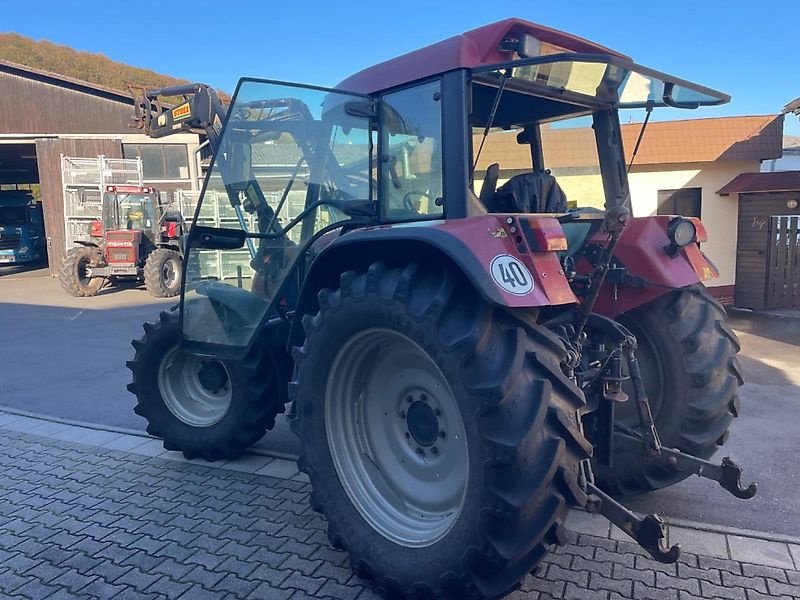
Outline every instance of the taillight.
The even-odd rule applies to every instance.
[[[568,249],[567,239],[563,229],[557,219],[547,217],[527,218],[529,219],[520,218],[520,224],[529,246],[532,251],[548,252],[557,251],[563,251]]]

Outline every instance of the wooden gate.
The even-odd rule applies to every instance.
[[[770,239],[772,243],[770,247],[767,274],[766,302],[767,308],[777,308],[800,309],[800,215],[777,215],[770,218]]]

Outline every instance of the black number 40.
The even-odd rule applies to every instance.
[[[499,266],[500,274],[502,281],[513,288],[520,287],[526,287],[528,283],[527,277],[518,264],[514,262],[512,262],[507,265],[501,263]]]

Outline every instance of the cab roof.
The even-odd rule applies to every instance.
[[[511,18],[480,27],[367,68],[347,78],[338,85],[338,89],[359,93],[369,94],[451,70],[462,68],[472,69],[505,62],[515,59],[514,52],[498,50],[499,46],[504,39],[528,34],[541,41],[543,53],[569,52],[615,56],[627,60],[632,60],[627,56],[580,37],[517,18]]]

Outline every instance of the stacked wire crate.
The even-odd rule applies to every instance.
[[[187,226],[195,224],[203,226],[232,229],[242,229],[235,210],[231,204],[226,193],[208,189],[205,194],[199,213],[196,212],[201,192],[181,190],[177,192],[179,206]],[[232,280],[242,277],[249,278],[253,275],[249,265],[252,258],[250,249],[246,246],[243,250],[202,250],[193,252],[187,267],[189,280],[209,279]],[[255,216],[243,211],[242,215],[245,221],[247,231],[259,231]]]
[[[91,240],[91,223],[102,219],[102,200],[105,187],[115,185],[144,186],[141,158],[129,159],[110,158],[100,155],[95,158],[71,157],[61,155],[61,167],[64,204],[65,234],[66,250],[70,249],[78,242]]]

